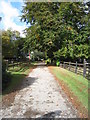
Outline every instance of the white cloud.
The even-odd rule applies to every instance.
[[[15,18],[19,19],[20,12],[17,8],[11,7],[13,6],[9,3],[11,2],[1,1],[0,4],[0,13],[2,13],[4,17],[2,18],[2,22],[4,26],[4,29],[7,30],[9,28],[13,28],[11,29],[16,30],[20,32],[22,34],[20,35],[24,37],[23,31],[26,27],[26,25],[20,26],[22,25],[17,25],[19,24],[15,23],[14,19],[17,19]]]

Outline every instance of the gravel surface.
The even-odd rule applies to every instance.
[[[16,94],[14,101],[11,106],[7,107],[8,108],[2,107],[2,117],[5,118],[47,118],[45,117],[52,118],[77,118],[78,116],[77,111],[68,100],[67,96],[66,96],[52,74],[49,72],[48,67],[39,65],[37,68],[33,69],[33,70],[29,75],[24,81],[20,91]]]

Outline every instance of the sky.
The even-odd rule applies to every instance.
[[[6,29],[12,28],[12,30],[16,30],[20,32],[22,37],[25,37],[25,34],[24,36],[23,31],[27,26],[25,22],[21,22],[20,20],[20,16],[22,13],[21,12],[23,4],[24,6],[23,0],[0,0],[0,17],[2,17],[2,19],[0,23],[0,29],[8,30]]]

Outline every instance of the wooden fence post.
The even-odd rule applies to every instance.
[[[86,60],[84,58],[83,69],[83,75],[85,78],[86,74]]]
[[[14,61],[12,61],[12,64],[14,70]]]
[[[77,62],[76,60],[75,72],[76,74],[77,72]]]
[[[88,64],[88,78],[90,81],[90,64]]]
[[[6,68],[8,71],[8,60],[6,60]]]
[[[64,63],[64,69],[65,67],[65,61]]]
[[[69,72],[70,70],[70,63],[72,62],[69,62]]]
[[[88,68],[87,66],[88,70],[88,75],[87,76],[90,81],[90,64],[88,62]]]

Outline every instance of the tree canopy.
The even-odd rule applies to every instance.
[[[89,19],[89,5],[87,4],[77,2],[79,3],[75,3],[72,2],[68,3],[61,3],[57,2],[53,3],[52,2],[42,3],[35,3],[25,2],[25,6],[23,8],[22,12],[22,16],[21,20],[31,25],[26,29],[26,40],[24,45],[24,49],[28,49],[32,51],[33,50],[38,49],[38,50],[46,53],[47,58],[50,58],[51,60],[52,61],[56,59],[69,60],[84,59],[84,58],[89,59],[90,57],[89,48],[90,50],[89,31],[90,26]]]
[[[18,57],[23,57],[24,51],[23,53],[23,48],[24,38],[22,38],[20,37],[20,33],[18,31],[14,31],[10,29],[6,30],[8,31],[3,30],[2,33],[2,37],[1,35],[2,39],[2,55],[4,59],[13,59],[17,58],[18,60]]]

